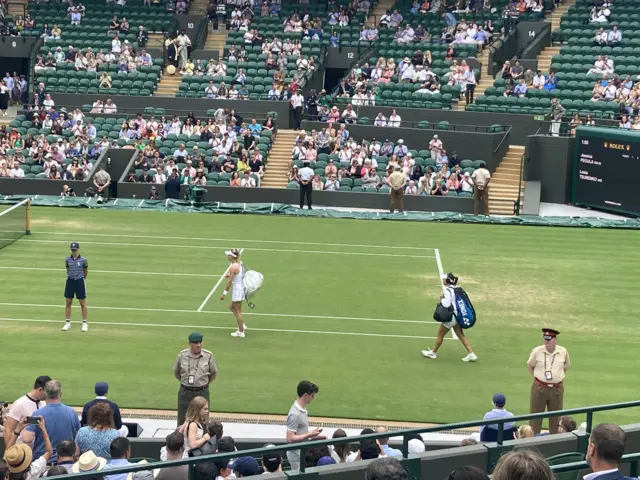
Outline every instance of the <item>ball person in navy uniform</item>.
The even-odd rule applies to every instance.
[[[71,327],[71,308],[74,297],[78,299],[81,307],[82,321],[82,325],[81,332],[88,332],[86,297],[86,287],[85,280],[88,274],[88,263],[86,257],[79,254],[79,244],[73,241],[70,245],[71,254],[65,259],[65,265],[67,273],[67,277],[64,295],[66,300],[65,309],[65,316],[66,320],[62,330],[67,332]]]

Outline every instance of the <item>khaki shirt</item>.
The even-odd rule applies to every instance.
[[[405,180],[404,174],[402,172],[398,171],[394,171],[389,177],[389,184],[392,189],[397,190],[402,188],[404,184]]]
[[[177,379],[179,379],[181,384],[187,387],[204,387],[208,386],[210,382],[214,380],[218,370],[217,364],[212,352],[203,349],[199,355],[194,356],[189,348],[182,350],[178,355],[174,367],[174,373]],[[193,376],[193,383],[189,383],[189,376]]]
[[[472,177],[475,183],[476,187],[482,190],[485,188],[488,182],[491,177],[490,172],[485,168],[480,168],[473,171]]]
[[[568,352],[563,346],[556,346],[554,353],[550,354],[543,344],[533,349],[526,365],[534,369],[533,376],[541,382],[550,384],[562,382],[565,377],[565,370],[570,367],[570,361]],[[551,371],[551,379],[546,379],[545,371]]]

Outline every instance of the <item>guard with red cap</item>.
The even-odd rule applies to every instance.
[[[542,328],[544,344],[533,349],[527,363],[529,371],[534,378],[531,390],[530,401],[530,413],[540,413],[546,410],[550,412],[563,409],[564,383],[566,372],[570,365],[569,354],[564,347],[557,345],[557,337],[561,332],[551,328]],[[558,432],[560,416],[550,416],[549,421],[549,431],[552,435]],[[542,419],[530,420],[530,425],[537,436],[541,430]]]

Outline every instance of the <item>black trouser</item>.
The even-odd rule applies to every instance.
[[[209,403],[210,399],[210,395],[208,386],[198,388],[181,385],[178,394],[178,416],[177,423],[179,428],[184,423],[186,414],[190,401],[194,398],[201,396],[205,398]]]
[[[308,208],[311,209],[312,207],[312,184],[310,180],[307,184],[300,183],[300,208],[302,209],[304,205],[305,201],[305,195],[307,202]]]
[[[302,111],[302,107],[296,107],[294,108],[293,109],[293,113],[295,124],[295,129],[300,129],[301,127]]]
[[[476,89],[476,84],[467,84],[466,87],[465,96],[467,105],[468,104],[473,103],[474,97],[475,87]]]

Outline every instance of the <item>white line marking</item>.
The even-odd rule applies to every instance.
[[[433,248],[427,247],[399,246],[354,244],[307,242],[272,240],[240,239],[216,238],[188,237],[164,236],[142,235],[137,235],[90,233],[63,232],[43,231],[35,231],[34,233],[39,234],[73,236],[84,236],[138,238],[147,238],[169,240],[215,241],[222,241],[232,243],[249,243],[272,244],[289,244],[300,245],[321,246],[344,247],[372,248],[395,249],[404,249],[433,251]]]
[[[193,273],[178,273],[156,272],[128,271],[98,270],[91,270],[92,274],[98,273],[109,274],[146,275],[175,276],[204,277],[216,277],[217,275]],[[56,268],[34,267],[6,266],[0,266],[0,269],[9,270],[19,270],[42,271],[64,272],[66,269]]]
[[[434,249],[435,257],[441,281],[441,286],[443,294],[445,290],[445,286],[442,282],[442,278],[444,277],[444,270],[443,268],[441,259],[439,249]],[[453,339],[458,339],[458,337],[452,327],[450,330]]]
[[[287,318],[322,319],[349,321],[363,321],[385,323],[403,323],[416,324],[439,323],[434,321],[395,319],[372,318],[366,317],[351,317],[331,316],[309,315],[278,313],[244,312],[242,315]],[[204,310],[200,312],[192,310],[127,307],[96,306],[88,306],[89,310],[137,311],[142,312],[174,313],[197,314],[210,314],[231,315],[231,311],[208,311]],[[32,307],[39,308],[64,308],[64,305],[11,303],[0,303],[0,306]],[[77,306],[72,307],[77,309]]]
[[[391,338],[410,339],[418,339],[422,340],[429,339],[434,339],[435,337],[404,335],[346,332],[307,330],[281,329],[260,328],[252,328],[251,332],[259,331],[268,332],[291,333],[309,334],[332,335]],[[232,330],[238,327],[230,327],[203,325],[155,324],[139,323],[111,322],[91,322],[92,325],[102,325],[138,327],[173,328],[205,329]],[[14,318],[0,317],[0,321],[27,323],[61,323],[61,320],[45,319],[34,319]]]
[[[310,250],[278,249],[261,248],[251,248],[252,251],[276,252],[285,253],[331,254],[342,255],[367,256],[398,257],[411,258],[435,258],[428,256],[399,254],[360,252],[326,251]],[[178,246],[174,244],[155,244],[108,242],[101,242],[83,241],[83,244],[96,245],[129,247],[133,246],[144,247],[151,247],[172,248],[174,249]],[[66,240],[57,241],[55,240],[40,240],[31,239],[27,240],[22,240],[18,245],[24,245],[31,242],[38,243],[48,243],[67,244]],[[196,248],[218,250],[225,250],[230,247],[226,247],[199,245],[192,245],[188,248]]]
[[[213,287],[212,289],[199,307],[197,311],[198,312],[202,312],[203,309],[206,304],[220,284],[221,284],[225,277],[228,273],[231,267],[231,264],[230,264]],[[241,255],[244,250],[245,249],[241,249],[240,248],[239,252]]]

